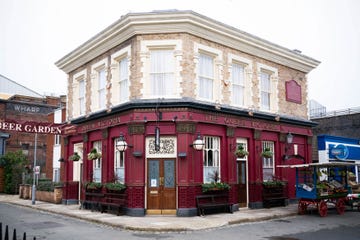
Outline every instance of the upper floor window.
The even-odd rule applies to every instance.
[[[278,71],[276,68],[272,67],[259,63],[258,64],[258,73],[260,101],[259,103],[260,105],[260,109],[266,111],[277,112],[278,110],[279,101],[278,96]]]
[[[261,91],[261,98],[260,96],[261,102],[261,109],[266,110],[270,110],[271,96],[271,87],[270,74],[266,72],[261,72],[261,78],[260,76],[261,82],[260,81]]]
[[[218,137],[212,137],[206,136],[204,140],[205,140],[205,145],[203,157],[203,179],[204,183],[209,183],[214,181],[214,177],[216,176],[220,178],[220,138]]]
[[[174,83],[174,55],[173,50],[152,50],[150,53],[150,74],[151,96],[165,96],[173,93]]]
[[[119,92],[120,96],[119,98],[120,102],[123,102],[129,99],[129,93],[128,80],[129,82],[128,75],[128,59],[126,56],[119,61]]]
[[[100,105],[98,105],[100,109],[104,109],[106,105],[106,84],[105,69],[102,69],[98,71],[98,104]]]
[[[233,104],[243,106],[244,104],[244,99],[245,81],[244,66],[238,63],[233,63],[232,66],[232,98]]]
[[[80,115],[84,115],[85,113],[85,80],[83,79],[82,78],[79,82],[79,87],[78,91],[79,97],[78,96],[79,108],[79,113]]]
[[[199,60],[198,76],[199,80],[199,97],[202,98],[209,100],[213,100],[213,95],[214,75],[214,61],[213,57],[205,54],[200,53]]]

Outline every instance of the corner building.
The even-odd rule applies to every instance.
[[[155,213],[188,216],[197,215],[195,195],[202,194],[201,184],[209,182],[212,174],[218,171],[221,181],[230,184],[229,196],[234,210],[243,207],[262,208],[262,182],[269,180],[274,176],[287,180],[289,186],[295,186],[294,172],[275,167],[280,164],[311,162],[312,122],[307,119],[307,74],[318,65],[319,61],[254,36],[191,11],[163,11],[146,13],[129,13],[58,61],[56,65],[68,74],[68,98],[67,121],[73,125],[65,137],[64,163],[65,173],[63,179],[66,184],[63,202],[70,203],[81,201],[84,197],[83,183],[87,181],[106,183],[116,180],[126,184],[127,201],[126,214],[136,216]],[[94,161],[87,160],[87,154],[93,147],[102,153],[102,157]],[[117,151],[116,144],[121,134],[129,146],[125,152]],[[250,155],[238,159],[234,153],[239,144],[243,145]],[[198,135],[205,142],[204,150],[195,150],[192,146]],[[261,152],[266,148],[270,148],[274,155],[269,159],[261,158]],[[75,151],[83,157],[77,162],[67,160]],[[295,198],[295,189],[287,188],[290,200]],[[286,143],[286,136],[290,133],[294,136],[291,144]],[[156,148],[155,136],[157,130],[160,148]],[[291,158],[294,154],[303,158]]]

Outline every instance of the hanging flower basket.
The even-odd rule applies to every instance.
[[[101,158],[102,154],[101,156],[101,152],[97,152],[96,148],[94,148],[88,153],[87,158],[88,156],[88,160],[95,160],[99,158]]]
[[[69,157],[69,160],[74,161],[79,161],[80,159],[80,154],[79,156],[77,152],[73,152],[75,153]]]
[[[243,144],[240,144],[235,152],[235,155],[239,158],[243,158],[247,156],[249,154],[248,151],[245,150],[243,146]]]
[[[270,148],[265,148],[265,149],[261,154],[262,157],[267,158],[271,158],[273,156],[273,152],[271,152]]]

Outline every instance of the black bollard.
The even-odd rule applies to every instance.
[[[26,240],[26,232],[24,232],[23,236],[23,240]]]
[[[13,234],[13,240],[17,240],[16,233],[16,229],[14,229]]]
[[[7,224],[6,227],[5,232],[5,236],[4,240],[9,240],[8,226]]]
[[[2,237],[2,221],[0,224],[0,240],[4,239]]]

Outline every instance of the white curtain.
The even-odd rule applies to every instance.
[[[219,175],[220,178],[220,139],[217,137],[205,137],[205,145],[204,152],[203,157],[204,155],[203,166],[203,179],[204,183],[208,183],[214,180],[211,179],[216,171]]]
[[[99,71],[98,87],[99,101],[99,108],[101,109],[105,108],[106,102],[106,84],[105,71],[104,69]]]
[[[119,80],[120,78],[119,84],[120,98],[120,102],[123,102],[129,99],[128,79],[128,60],[126,57],[122,59],[121,60],[119,63]]]
[[[240,105],[244,105],[244,67],[239,64],[233,63],[232,66],[232,88],[233,104]]]
[[[204,54],[200,54],[199,63],[199,74],[198,72],[199,78],[199,97],[211,100],[213,99],[213,92],[214,72],[214,61],[212,57]]]
[[[267,73],[261,72],[261,105],[262,109],[269,110],[270,110],[270,98],[271,88],[270,75]]]
[[[119,139],[115,139],[114,144],[114,172],[116,181],[121,183],[125,183],[125,152],[121,152],[116,149],[116,143],[117,143]]]
[[[101,176],[102,162],[102,158],[97,158],[99,159],[93,160],[93,181],[96,182],[101,182]],[[98,151],[96,152],[101,152],[102,150],[101,141],[97,141],[93,143],[93,148],[94,148]]]
[[[83,79],[79,81],[79,114],[82,115],[85,113],[85,83],[84,79]]]
[[[173,95],[174,89],[173,91],[174,85],[174,72],[175,68],[173,50],[155,50],[151,51],[150,58],[151,67],[150,68],[150,77],[151,91],[151,95],[156,96],[166,96]]]

